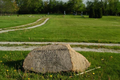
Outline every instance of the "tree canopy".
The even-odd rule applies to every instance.
[[[88,1],[87,4],[87,8],[88,12],[91,8],[100,8],[98,7],[102,8],[102,11],[103,15],[116,15],[120,14],[120,1],[118,0],[104,0],[98,1],[100,0],[94,0],[94,2]]]
[[[19,9],[17,5],[15,0],[0,0],[0,13],[14,13],[18,11]]]
[[[89,10],[91,10],[91,8],[98,9],[100,7],[102,10],[103,15],[116,15],[120,14],[120,1],[118,0],[97,0],[87,1],[87,3],[85,4],[81,1],[83,0],[68,0],[68,2],[63,2],[60,0],[61,1],[55,0],[49,0],[45,1],[41,0],[0,0],[0,14],[12,13],[27,14],[31,14],[46,13],[44,14],[51,13],[57,13],[61,14],[61,13],[63,14],[65,10],[67,14],[68,14],[72,12],[80,12],[84,11],[84,13],[89,13]]]

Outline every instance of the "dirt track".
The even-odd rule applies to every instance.
[[[30,27],[17,29],[11,29],[5,30],[1,30],[0,33],[4,33],[12,31],[23,30],[30,29],[42,26],[43,25],[50,19],[48,17],[44,22],[38,25],[37,25]]]

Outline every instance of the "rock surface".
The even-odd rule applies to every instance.
[[[69,71],[82,72],[90,66],[90,64],[86,58],[82,55],[71,48],[70,45],[58,44],[60,45],[51,45],[45,46],[38,48],[35,49],[30,52],[25,59],[23,65],[24,69],[27,70],[36,72],[40,73],[44,73],[49,72],[54,73],[64,71]]]

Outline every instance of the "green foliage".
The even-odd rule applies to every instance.
[[[89,18],[94,18],[95,17],[95,13],[94,8],[91,8],[89,14]]]
[[[46,1],[42,0],[0,0],[0,14],[11,13],[17,13],[17,12],[21,14],[31,14],[31,13],[33,14],[38,13],[36,14],[41,13],[61,13],[63,14],[65,10],[68,13],[70,13],[74,11],[77,12],[77,11],[79,12],[84,11],[84,13],[90,11],[91,7],[92,8],[96,9],[93,11],[96,12],[95,10],[101,8],[102,8],[102,11],[103,15],[119,15],[120,13],[120,1],[118,0],[93,0],[92,2],[90,1],[87,2],[87,6],[86,7],[84,3],[82,3],[82,0],[70,0],[67,2],[63,2],[60,0],[50,0]],[[95,14],[96,17],[100,16],[96,14]]]
[[[117,15],[120,14],[120,2],[117,2],[116,8],[117,6],[116,10],[116,13]]]
[[[102,9],[103,16],[104,15],[118,15],[120,12],[120,8],[119,4],[120,6],[120,1],[118,0],[104,0],[98,1],[100,0],[94,0],[94,2],[88,1],[87,4],[87,10],[89,10],[93,7],[95,9],[103,8]],[[98,16],[96,13],[96,18]],[[100,14],[101,14],[101,13],[100,12]]]
[[[102,18],[102,8],[99,8],[98,11],[98,18]]]
[[[98,18],[98,9],[94,9],[95,13],[95,16],[92,18]]]
[[[40,0],[17,0],[17,4],[18,3],[20,8],[19,13],[49,13],[47,12],[52,13],[64,13],[65,10],[67,13],[70,13],[74,11],[83,11],[85,8],[85,6],[82,2],[82,0],[71,0],[67,2],[66,3],[61,1],[55,0],[50,0],[46,1]]]
[[[69,5],[71,6],[69,8],[73,11],[80,11],[83,7],[84,6],[82,2],[82,0],[69,0],[68,2],[68,6]]]
[[[19,13],[39,13],[42,9],[43,8],[42,5],[42,0],[21,0],[16,2],[19,3],[19,7],[20,7]],[[20,2],[21,2],[21,3],[20,4]]]
[[[90,12],[89,13],[90,18],[102,18],[102,11],[101,6],[102,8],[102,2],[97,1],[99,0],[94,0],[94,2],[92,2],[88,1],[87,3],[87,7],[90,7],[88,8]]]
[[[100,8],[96,8],[98,9],[91,8],[89,14],[89,18],[102,18],[102,9]]]
[[[16,1],[12,0],[0,0],[0,14],[6,15],[7,14],[16,13],[19,9],[16,3]]]

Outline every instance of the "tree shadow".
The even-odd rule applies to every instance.
[[[18,60],[16,61],[10,61],[4,62],[4,65],[6,65],[11,68],[15,68],[16,70],[20,70],[19,69],[24,72],[23,64],[24,60]]]
[[[88,19],[90,17],[82,16],[76,16],[73,18],[77,18]]]

